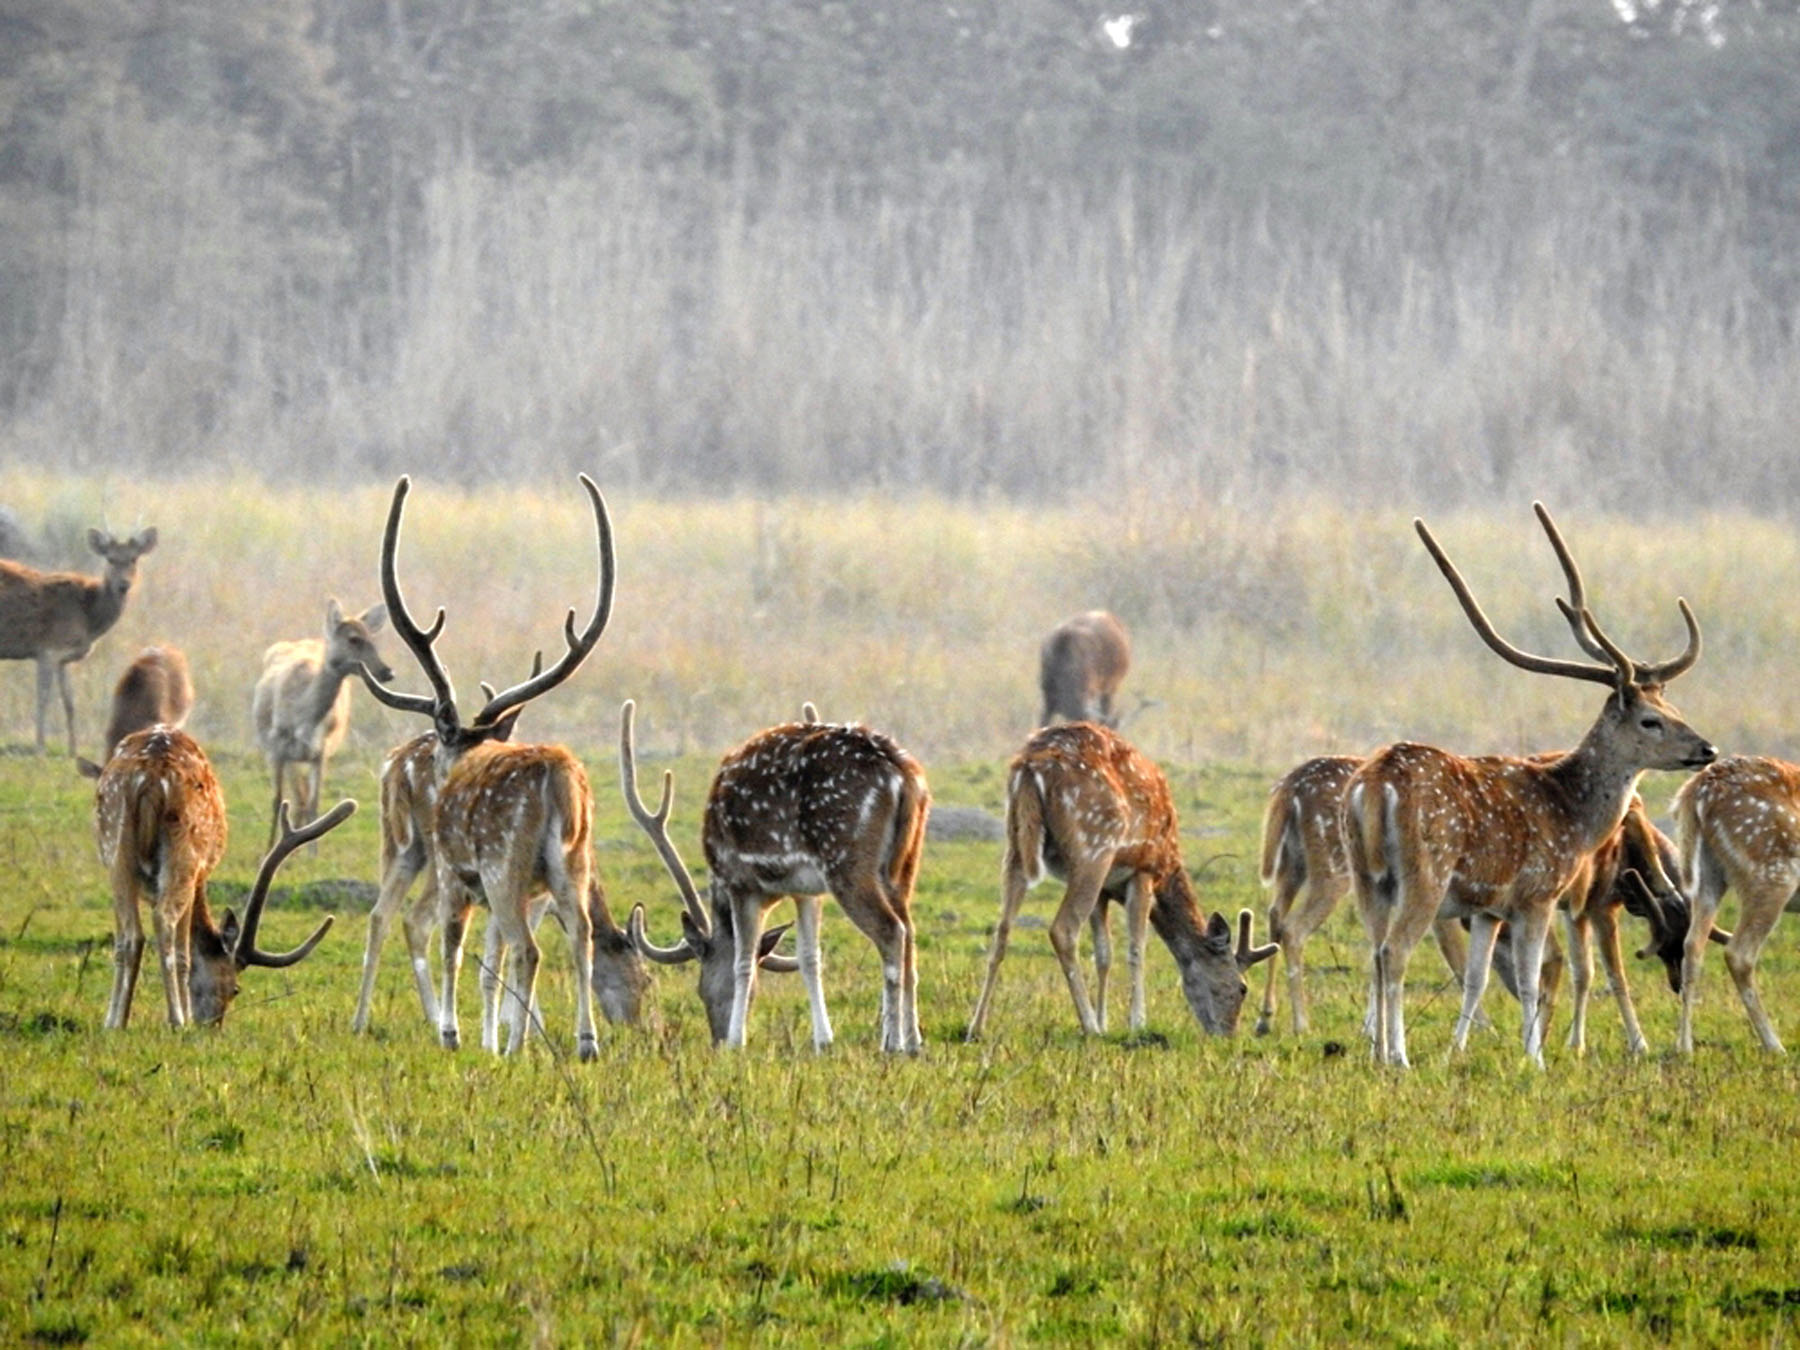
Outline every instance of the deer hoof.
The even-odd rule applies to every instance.
[[[591,1061],[599,1057],[596,1038],[590,1035],[579,1037],[577,1050],[579,1061],[586,1062]]]
[[[459,1049],[460,1043],[459,1032],[453,1028],[445,1028],[440,1031],[441,1042],[444,1048],[453,1051]]]

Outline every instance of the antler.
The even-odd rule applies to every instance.
[[[364,667],[359,668],[365,686],[378,701],[399,711],[421,713],[434,718],[441,707],[454,713],[454,690],[432,647],[445,626],[446,611],[440,606],[429,630],[421,630],[411,616],[399,588],[395,560],[404,503],[410,489],[410,478],[403,474],[396,483],[383,538],[380,557],[380,576],[383,597],[397,635],[414,655],[434,690],[434,698],[407,694],[386,687]]]
[[[1563,676],[1601,683],[1617,689],[1621,681],[1632,679],[1633,669],[1629,659],[1607,666],[1535,656],[1515,647],[1500,637],[1475,600],[1462,578],[1421,519],[1415,518],[1415,529],[1452,588],[1472,625],[1491,649],[1511,664],[1532,672]],[[1591,623],[1591,615],[1584,609],[1580,614],[1584,622]]]
[[[682,896],[684,907],[690,919],[703,935],[711,932],[710,920],[690,874],[667,832],[667,822],[672,805],[673,773],[665,770],[660,806],[654,814],[647,810],[638,791],[635,768],[635,753],[633,729],[635,701],[627,699],[621,709],[620,758],[621,789],[630,814],[650,838]]]
[[[477,714],[472,725],[483,726],[490,724],[512,709],[540,696],[569,678],[592,650],[606,627],[613,601],[616,565],[610,521],[603,497],[592,479],[584,473],[578,477],[590,500],[595,518],[600,559],[600,576],[594,612],[585,628],[578,634],[575,627],[576,613],[571,607],[565,621],[565,652],[549,670],[535,670],[531,677],[491,698]]]
[[[1253,948],[1250,944],[1254,917],[1249,909],[1242,909],[1238,917],[1238,937],[1234,960],[1240,971],[1248,969],[1252,966],[1275,955],[1280,949],[1278,944],[1269,944]]]
[[[1570,588],[1569,599],[1556,598],[1556,604],[1568,623],[1577,641],[1590,656],[1607,660],[1627,671],[1633,684],[1640,686],[1666,683],[1690,668],[1698,658],[1702,646],[1698,625],[1686,600],[1679,597],[1677,602],[1688,631],[1688,644],[1682,654],[1671,660],[1648,664],[1637,662],[1624,653],[1600,628],[1586,605],[1581,575],[1559,531],[1542,502],[1533,502],[1533,508],[1546,532],[1562,566]]]
[[[279,808],[280,838],[265,856],[248,900],[242,926],[232,956],[240,969],[253,965],[275,968],[290,967],[309,954],[333,925],[335,916],[328,915],[313,934],[300,946],[281,956],[263,952],[256,947],[256,936],[270,885],[277,870],[288,855],[302,845],[317,839],[336,827],[356,811],[357,802],[345,799],[330,812],[297,829],[290,829],[288,805],[284,799]]]
[[[640,903],[634,905],[628,918],[627,931],[633,946],[647,959],[660,964],[676,965],[693,959],[698,955],[685,937],[679,943],[666,947],[659,946],[648,938],[645,928],[645,907]]]

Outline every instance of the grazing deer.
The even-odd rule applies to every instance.
[[[1048,931],[1084,1032],[1103,1033],[1105,991],[1110,965],[1110,942],[1104,930],[1103,898],[1122,899],[1127,915],[1128,959],[1132,984],[1129,1026],[1138,1030],[1145,1022],[1143,962],[1147,925],[1154,926],[1176,961],[1185,998],[1202,1029],[1214,1035],[1232,1034],[1247,990],[1243,972],[1277,952],[1277,946],[1250,947],[1250,911],[1240,913],[1235,948],[1231,928],[1221,913],[1203,920],[1192,883],[1182,864],[1175,807],[1162,771],[1115,732],[1093,723],[1076,723],[1038,730],[1009,765],[1002,905],[988,958],[986,979],[966,1036],[977,1039],[984,1028],[1012,925],[1027,890],[1048,873],[1066,881],[1067,889]],[[1082,923],[1093,924],[1100,1010],[1090,1004],[1076,957]]]
[[[579,633],[573,609],[565,620],[565,651],[553,665],[488,698],[469,722],[461,720],[450,680],[433,647],[446,621],[441,608],[429,630],[420,629],[406,608],[397,579],[396,554],[409,478],[398,479],[384,534],[380,561],[383,597],[397,633],[418,662],[433,691],[428,697],[394,692],[364,666],[362,678],[375,697],[392,708],[431,716],[434,728],[433,771],[437,803],[431,814],[430,847],[443,932],[443,965],[438,1013],[441,1042],[452,1050],[460,1044],[455,997],[468,918],[476,902],[488,904],[494,953],[512,950],[512,975],[506,1009],[508,1054],[521,1049],[530,1019],[541,955],[533,933],[534,897],[548,890],[552,909],[567,934],[576,968],[576,1040],[578,1057],[590,1061],[599,1053],[591,1008],[596,990],[609,1019],[636,1019],[649,976],[628,936],[613,923],[592,866],[591,847],[592,800],[586,772],[572,753],[560,745],[518,745],[507,740],[524,705],[570,679],[596,645],[609,619],[616,575],[612,533],[604,499],[585,473],[579,479],[594,512],[601,572],[593,614]]]
[[[1039,680],[1044,704],[1039,725],[1049,725],[1057,715],[1069,721],[1089,721],[1113,728],[1119,720],[1113,709],[1113,698],[1130,666],[1130,640],[1122,624],[1106,610],[1092,610],[1066,620],[1050,633],[1041,646]]]
[[[1547,511],[1538,503],[1534,508],[1571,582],[1572,600],[1557,602],[1585,650],[1605,654],[1606,665],[1530,655],[1501,639],[1422,520],[1414,526],[1483,641],[1507,662],[1527,671],[1600,683],[1613,691],[1578,748],[1547,760],[1509,756],[1462,757],[1432,746],[1401,742],[1376,754],[1352,777],[1344,800],[1346,842],[1360,908],[1373,950],[1371,999],[1377,1060],[1407,1066],[1402,999],[1406,963],[1413,947],[1440,915],[1472,920],[1462,1007],[1452,1041],[1460,1051],[1480,1005],[1499,923],[1511,922],[1511,948],[1524,1020],[1524,1050],[1533,1063],[1543,1065],[1538,973],[1552,907],[1594,850],[1618,829],[1645,769],[1698,769],[1718,753],[1663,700],[1662,687],[1692,666],[1700,653],[1699,626],[1685,600],[1677,601],[1688,632],[1687,648],[1675,659],[1653,664],[1634,662],[1605,635],[1582,598],[1574,563]]]
[[[1691,914],[1684,944],[1679,987],[1681,1002],[1677,1046],[1684,1055],[1694,1052],[1693,1015],[1704,953],[1709,939],[1725,946],[1724,958],[1758,1039],[1772,1053],[1784,1052],[1755,984],[1755,969],[1763,946],[1783,911],[1800,912],[1800,765],[1766,757],[1732,756],[1717,761],[1685,783],[1674,798],[1675,832]],[[1736,890],[1739,903],[1736,932],[1724,934],[1713,926],[1718,907],[1726,890]]]
[[[824,893],[829,892],[881,954],[883,977],[880,1020],[883,1051],[916,1053],[923,1045],[917,1017],[915,924],[910,912],[931,801],[924,773],[916,761],[885,735],[861,726],[807,721],[779,725],[759,733],[721,759],[704,812],[702,843],[710,874],[710,914],[667,832],[674,778],[665,772],[661,806],[652,814],[637,790],[633,736],[634,702],[626,701],[621,712],[620,758],[622,791],[632,816],[650,837],[683,899],[682,942],[661,948],[645,937],[643,907],[634,905],[629,921],[633,939],[645,956],[664,965],[699,960],[701,997],[716,1044],[742,1048],[759,968],[786,970],[794,966],[771,953],[781,930],[764,933],[766,910],[791,895],[797,912],[797,965],[808,990],[814,1047],[822,1051],[834,1040],[822,989],[819,932]]]
[[[255,942],[270,882],[283,859],[297,847],[333,829],[356,809],[350,800],[302,829],[289,831],[285,803],[279,810],[283,837],[265,857],[241,925],[230,909],[216,921],[207,904],[206,881],[224,853],[227,828],[223,797],[211,766],[198,744],[182,730],[157,726],[126,736],[100,775],[96,791],[96,828],[100,859],[110,872],[115,912],[114,980],[105,1026],[123,1029],[129,1017],[144,944],[139,900],[150,900],[170,1025],[220,1023],[238,992],[240,972],[249,965],[288,967],[307,956],[334,923],[329,915],[305,943],[283,956],[262,952]]]
[[[24,564],[0,559],[0,659],[33,659],[37,665],[36,704],[36,747],[41,754],[46,749],[46,721],[53,683],[59,691],[64,708],[70,755],[77,754],[73,699],[67,667],[87,655],[96,640],[118,621],[135,578],[138,558],[155,548],[158,532],[152,526],[122,541],[96,528],[87,532],[89,547],[106,561],[105,572],[99,579],[65,572],[43,572]]]
[[[127,735],[154,725],[182,726],[192,707],[194,694],[185,655],[174,646],[153,646],[144,649],[125,670],[115,687],[105,742],[108,758]]]
[[[392,681],[395,673],[382,661],[371,636],[386,623],[387,607],[378,603],[356,616],[346,615],[335,598],[328,600],[324,637],[274,643],[265,650],[262,672],[253,690],[252,715],[257,740],[272,768],[275,805],[283,801],[284,777],[289,765],[310,766],[310,783],[303,780],[301,767],[294,768],[299,818],[303,821],[317,813],[326,761],[342,743],[348,731],[351,690],[348,681],[360,668],[369,667],[381,681]],[[275,807],[272,803],[270,832],[273,839]]]

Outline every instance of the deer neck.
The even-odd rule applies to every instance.
[[[97,581],[90,581],[85,588],[85,620],[90,636],[98,636],[109,630],[119,619],[134,580],[134,571],[115,570],[109,567],[104,576]]]
[[[304,725],[316,725],[324,721],[337,700],[344,682],[352,672],[347,668],[340,668],[327,653],[321,660],[315,677],[308,691],[304,707]]]
[[[1149,918],[1152,926],[1179,963],[1184,963],[1198,954],[1205,932],[1205,924],[1192,883],[1184,868],[1179,865],[1155,888]]]
[[[1552,801],[1580,830],[1586,843],[1595,845],[1616,830],[1629,808],[1644,768],[1612,752],[1599,726],[1594,727],[1578,748],[1547,766],[1542,777]]]

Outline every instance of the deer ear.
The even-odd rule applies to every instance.
[[[140,554],[147,553],[155,548],[158,540],[158,532],[155,526],[145,528],[136,536],[134,541]]]
[[[1232,934],[1231,925],[1220,912],[1214,911],[1208,921],[1204,935],[1204,940],[1209,950],[1227,954],[1232,951]]]
[[[344,616],[339,601],[334,597],[329,597],[327,604],[326,613],[327,629],[334,630],[342,623]]]
[[[240,924],[234,909],[227,907],[221,920],[219,929],[221,941],[228,952],[235,951],[240,933]]]
[[[684,937],[690,948],[697,954],[707,951],[709,944],[709,935],[702,932],[684,908],[680,916],[680,921]]]
[[[86,534],[86,539],[91,551],[103,555],[110,540],[110,537],[96,527],[90,527]]]
[[[76,765],[78,772],[84,777],[97,780],[103,772],[101,766],[83,757],[77,756]]]
[[[371,632],[379,631],[386,624],[387,614],[386,604],[378,602],[364,611],[360,617],[361,622]]]

